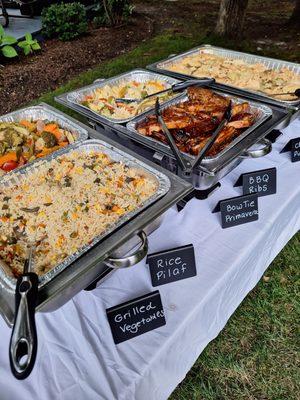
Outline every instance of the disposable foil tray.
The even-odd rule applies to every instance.
[[[113,161],[125,163],[129,168],[134,168],[139,170],[150,179],[155,180],[157,188],[155,193],[142,204],[132,211],[121,216],[117,222],[109,226],[106,231],[96,237],[90,244],[86,245],[68,257],[61,263],[43,275],[39,277],[39,288],[42,287],[95,245],[113,233],[113,231],[125,224],[143,210],[149,207],[160,198],[164,196],[170,189],[170,181],[167,176],[148,165],[144,162],[100,140],[93,139],[78,143],[51,154],[38,162],[27,166],[13,174],[5,176],[0,183],[0,187],[15,185],[20,183],[24,177],[32,175],[51,160],[55,159],[65,154],[72,152],[84,152],[93,151],[107,154]],[[6,291],[8,287],[11,291],[14,291],[16,279],[13,276],[9,268],[0,259],[0,286],[5,283]]]

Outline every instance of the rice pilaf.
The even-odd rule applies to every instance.
[[[0,191],[0,257],[10,268],[16,277],[22,272],[28,246],[31,241],[36,240],[37,244],[34,262],[35,272],[39,275],[46,273],[65,259],[106,231],[124,215],[138,208],[157,191],[157,182],[141,170],[127,166],[121,162],[115,162],[104,153],[95,151],[79,152],[75,150],[46,163],[23,178],[20,183],[12,186],[1,186]],[[40,206],[36,216],[25,209]]]

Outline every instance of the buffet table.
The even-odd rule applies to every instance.
[[[289,153],[278,154],[291,137],[300,137],[300,119],[287,127],[274,145],[272,153],[263,158],[245,161],[221,182],[222,186],[205,201],[191,200],[179,214],[175,208],[168,211],[160,228],[150,236],[150,253],[191,243],[194,245],[197,264],[197,276],[154,288],[151,284],[149,271],[144,261],[129,269],[116,272],[93,291],[83,291],[58,310],[50,314],[39,313],[36,318],[39,338],[39,348],[35,368],[27,380],[19,382],[11,374],[8,359],[8,345],[11,331],[1,318],[0,378],[1,400],[63,399],[148,400],[166,399],[184,377],[207,344],[219,334],[232,314],[249,292],[257,283],[268,266],[289,240],[300,229],[300,190],[299,181],[300,163],[291,163]],[[259,198],[259,220],[254,222],[223,230],[220,224],[220,213],[210,213],[219,200],[243,194],[241,187],[232,187],[241,173],[272,167],[277,167],[277,194]],[[105,310],[110,307],[155,290],[159,289],[166,316],[166,325],[118,345],[114,344]]]

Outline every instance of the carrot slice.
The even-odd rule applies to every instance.
[[[5,163],[9,161],[17,161],[17,156],[16,152],[9,152],[4,155],[0,157],[0,166],[1,166]]]
[[[23,120],[19,121],[20,124],[21,125],[25,127],[31,131],[34,131],[36,128],[36,124],[27,120]]]
[[[53,123],[45,125],[44,130],[45,131],[53,133],[54,130],[55,132],[58,128],[58,125],[56,123]]]
[[[58,141],[59,141],[61,137],[61,133],[60,133],[59,129],[57,129],[52,132],[54,134]]]
[[[65,147],[70,144],[67,142],[61,142],[60,144],[59,142],[59,147]]]
[[[61,148],[59,147],[61,146],[54,146],[56,147],[48,148],[44,148],[40,153],[35,156],[38,158],[40,158],[52,153],[53,152]]]

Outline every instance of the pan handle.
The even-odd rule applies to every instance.
[[[96,79],[93,83],[93,84],[102,82],[106,79],[104,78],[100,78]]]
[[[33,369],[37,352],[37,337],[35,321],[35,310],[38,292],[38,276],[34,273],[30,272],[22,275],[18,280],[16,286],[16,298],[15,319],[10,342],[9,355],[11,370],[15,377],[20,380],[27,378]]]
[[[88,119],[87,121],[89,125],[92,129],[96,130],[96,123],[93,121]]]
[[[260,147],[256,149],[248,149],[243,152],[240,156],[242,158],[257,158],[262,157],[268,154],[272,151],[272,145],[271,141],[265,138],[264,138],[257,142],[257,143]]]
[[[115,269],[126,268],[130,267],[138,263],[139,262],[147,255],[148,251],[148,241],[146,233],[142,230],[138,235],[141,240],[141,243],[139,247],[133,254],[126,256],[122,258],[118,258],[108,257],[105,261],[106,264],[110,267]]]

